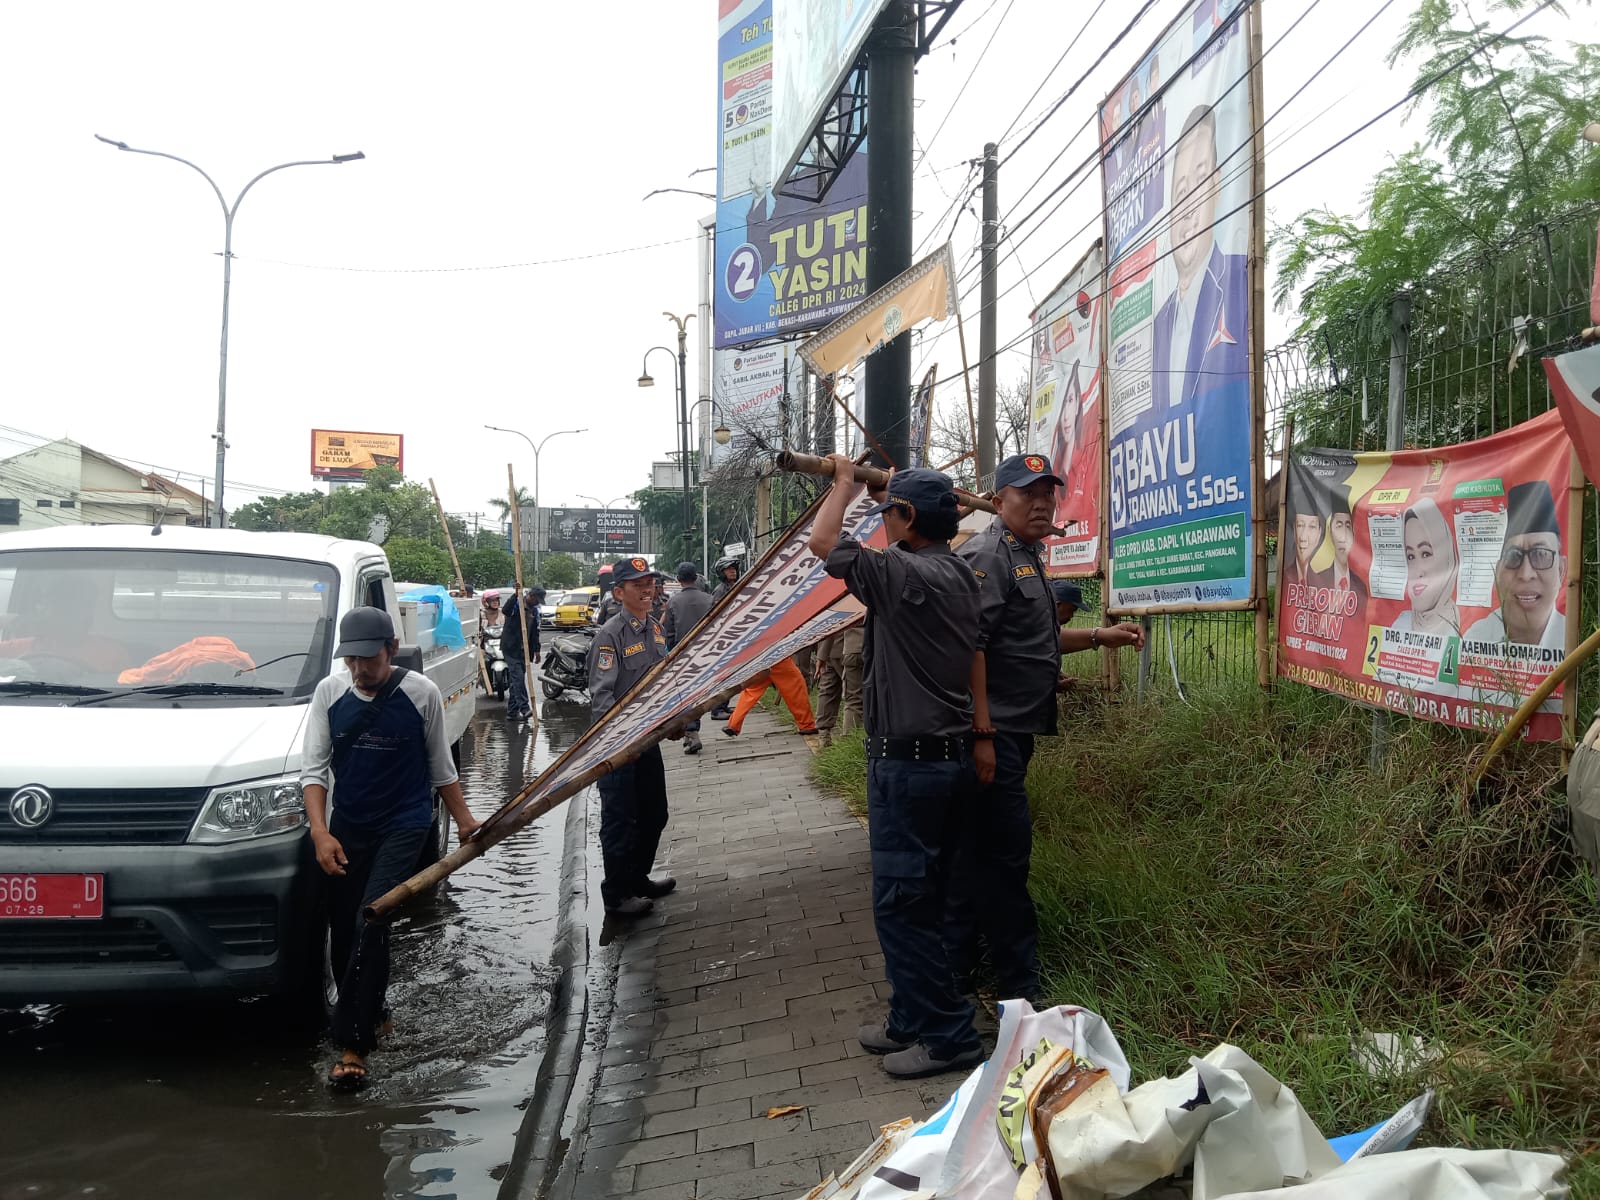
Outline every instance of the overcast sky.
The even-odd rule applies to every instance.
[[[531,490],[533,458],[522,440],[483,430],[485,422],[520,428],[537,440],[558,429],[589,428],[551,441],[541,464],[547,504],[610,501],[647,483],[649,463],[676,447],[675,408],[665,356],[655,355],[656,389],[636,387],[642,352],[676,337],[662,310],[691,313],[698,304],[696,222],[710,203],[689,195],[642,196],[658,186],[710,189],[717,137],[714,0],[633,0],[596,4],[147,3],[0,5],[0,103],[9,115],[0,248],[4,352],[0,354],[0,457],[63,434],[114,456],[179,472],[191,488],[213,474],[222,212],[205,181],[178,163],[119,152],[92,139],[95,133],[191,159],[211,173],[230,200],[254,173],[283,161],[365,151],[366,162],[280,171],[251,191],[236,220],[229,386],[229,508],[270,491],[306,489],[312,426],[404,432],[409,476],[436,479],[448,510],[469,514],[503,491],[508,458]],[[969,161],[1023,113],[1012,141],[1090,64],[1135,7],[1108,3],[1064,63],[1046,76],[1092,7],[1053,0],[966,0],[917,77],[919,241],[962,191]],[[1396,0],[1343,57],[1268,127],[1268,180],[1276,179],[1405,93],[1413,74],[1382,63],[1412,0]],[[1270,0],[1264,7],[1266,110],[1277,108],[1382,1]],[[1042,299],[1098,232],[1098,180],[1083,188],[1001,268],[1001,291],[1031,273],[1000,305],[1000,342],[1019,337],[1035,300]],[[1158,0],[1150,15],[1002,172],[1001,213],[1009,211],[1184,2]],[[1373,169],[1419,134],[1395,117],[1272,192],[1268,212],[1278,221],[1316,203],[1355,211]],[[912,361],[959,367],[955,338],[929,337]],[[1013,220],[1089,150],[1086,134],[1065,153]],[[961,263],[977,240],[978,221],[963,215],[951,238]],[[1002,358],[1001,381],[1026,373],[1025,345]],[[1564,38],[1575,24],[1542,16],[1535,27]],[[1267,343],[1279,340],[1290,321],[1273,316]]]

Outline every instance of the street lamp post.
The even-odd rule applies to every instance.
[[[679,317],[669,312],[663,312],[665,316],[676,325],[678,332],[677,367],[677,392],[679,407],[680,435],[680,461],[682,476],[682,528],[686,538],[690,536],[692,527],[688,438],[689,423],[687,401],[686,371],[687,355],[687,323],[694,314]],[[654,382],[647,369],[643,369],[637,382],[640,387],[653,386]],[[667,347],[652,347],[643,358],[647,362],[649,354],[659,349],[672,353]]]
[[[702,570],[709,578],[710,570],[709,547],[709,523],[708,516],[709,504],[707,471],[702,463],[700,488],[702,493]],[[727,446],[732,440],[732,431],[728,427],[725,420],[718,412],[715,399],[711,397],[702,397],[695,402],[694,410],[702,404],[710,406],[714,418],[718,422],[712,433],[713,438],[718,445]]]
[[[523,438],[529,445],[534,455],[534,486],[535,514],[533,546],[533,572],[536,583],[539,575],[539,527],[538,512],[541,505],[539,475],[540,453],[545,443],[557,436],[587,432],[587,429],[566,430],[553,432],[535,444],[532,439],[522,432],[517,430],[485,424],[484,428],[497,431],[511,433]],[[514,495],[511,500],[515,501]]]
[[[291,167],[306,165],[336,165],[365,159],[364,152],[356,152],[319,160],[298,160],[273,166],[254,176],[241,190],[230,207],[220,188],[208,173],[191,161],[168,153],[131,147],[125,143],[95,134],[97,139],[122,151],[170,159],[189,167],[206,179],[216,195],[224,215],[225,235],[219,369],[217,429],[213,436],[216,442],[213,525],[218,528],[226,526],[223,500],[226,442],[226,390],[232,255],[231,244],[234,219],[244,197],[254,185],[267,175]]]
[[[578,494],[579,498],[589,500],[601,507],[603,511],[608,511],[611,506],[625,500],[631,498],[626,495],[614,498],[608,502],[602,502],[598,498],[584,494]]]

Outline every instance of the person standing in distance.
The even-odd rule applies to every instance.
[[[332,1039],[342,1054],[327,1078],[334,1088],[353,1091],[368,1082],[366,1059],[386,1018],[385,1000],[389,974],[389,925],[365,920],[364,908],[415,873],[434,819],[433,794],[437,790],[465,843],[479,827],[466,805],[445,733],[442,693],[423,675],[392,665],[399,646],[389,613],[374,607],[359,607],[342,617],[334,658],[343,660],[346,673],[333,673],[317,686],[308,715],[302,753],[301,784],[316,862],[330,880],[329,914],[333,968],[339,979],[339,992],[331,1023]],[[337,781],[338,805],[329,818],[328,795]]]
[[[719,601],[736,586],[740,577],[740,561],[737,557],[729,555],[720,559],[714,564],[713,572],[718,582],[711,593],[713,602]],[[725,702],[710,710],[708,715],[713,719],[726,721],[731,717],[733,709],[730,703]]]
[[[663,628],[669,651],[704,618],[714,603],[709,592],[700,587],[698,580],[698,569],[694,563],[686,561],[678,565],[676,574],[682,588],[668,600]],[[685,726],[684,753],[691,755],[700,753],[703,747],[699,734],[701,725],[698,717]]]
[[[631,918],[650,912],[654,899],[670,894],[677,884],[674,878],[651,879],[649,875],[668,816],[664,765],[659,745],[652,745],[631,762],[621,765],[597,781],[601,798],[602,898],[608,914]],[[599,628],[587,658],[592,722],[599,722],[667,652],[666,636],[650,609],[658,586],[654,574],[642,556],[617,560],[612,571],[613,591],[623,610]]]
[[[540,608],[546,594],[543,588],[527,588],[520,602],[514,592],[504,611],[505,623],[501,637],[502,653],[506,660],[509,684],[505,715],[507,720],[524,720],[532,715],[532,705],[527,686],[527,662],[530,652],[533,664],[539,664],[541,651]],[[526,612],[529,646],[524,648],[521,612]]]
[[[975,677],[986,688],[993,738],[975,747],[975,758],[993,752],[993,777],[963,810],[966,820],[957,839],[946,908],[946,942],[957,983],[970,986],[981,936],[988,945],[1000,996],[1042,1003],[1035,911],[1028,890],[1032,828],[1026,776],[1038,736],[1057,733],[1057,695],[1063,650],[1105,645],[1122,646],[1141,640],[1136,626],[1071,630],[1061,628],[1055,594],[1045,573],[1041,543],[1052,527],[1057,488],[1064,484],[1045,456],[1029,454],[1006,458],[995,471],[997,518],[958,550],[978,579],[980,598]]]
[[[830,455],[835,481],[814,521],[808,546],[865,606],[864,697],[873,912],[891,993],[887,1019],[859,1030],[862,1048],[883,1055],[886,1072],[901,1079],[969,1068],[984,1058],[971,1007],[955,985],[942,940],[945,877],[957,803],[965,791],[968,738],[990,739],[986,697],[971,690],[979,613],[978,581],[948,545],[960,525],[957,501],[949,477],[930,469],[895,472],[873,512],[881,512],[891,547],[882,553],[840,532],[853,489],[854,465],[848,457]],[[992,779],[993,751],[984,782]]]

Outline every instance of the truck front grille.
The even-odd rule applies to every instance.
[[[8,817],[2,803],[18,785],[0,788],[0,845],[167,845],[183,843],[208,793],[208,788],[138,789],[50,789],[53,805],[49,818],[37,828],[24,828]]]
[[[0,967],[48,967],[177,962],[177,954],[151,923],[135,918],[111,918],[97,921],[82,920],[40,922],[18,921],[0,922]]]

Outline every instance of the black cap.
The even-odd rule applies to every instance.
[[[351,610],[341,619],[339,629],[339,643],[334,652],[335,659],[375,657],[395,636],[392,619],[386,611],[375,607],[363,606]]]
[[[650,578],[655,574],[644,558],[635,556],[616,560],[612,567],[612,581],[613,585],[635,579]]]
[[[1507,493],[1507,521],[1506,538],[1532,533],[1550,533],[1559,536],[1559,528],[1553,494],[1548,481],[1534,480],[1514,485]]]
[[[996,491],[1006,487],[1025,487],[1040,479],[1048,479],[1059,487],[1065,482],[1055,473],[1049,459],[1044,456],[1035,454],[1009,456],[995,469],[994,486]]]
[[[871,509],[871,513],[879,513],[898,505],[910,505],[920,513],[929,514],[941,511],[955,512],[958,506],[952,481],[942,472],[926,468],[913,468],[894,473],[890,479],[886,498]]]
[[[1051,581],[1051,586],[1055,603],[1060,604],[1065,603],[1079,609],[1085,608],[1081,588],[1076,584],[1068,580],[1059,579]]]
[[[693,582],[698,576],[698,566],[691,562],[685,561],[679,563],[676,571],[677,579],[682,582]]]

